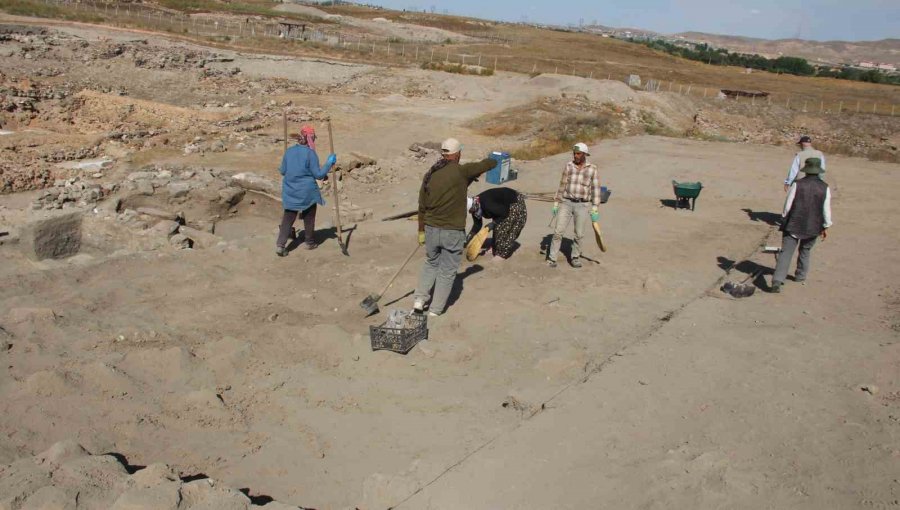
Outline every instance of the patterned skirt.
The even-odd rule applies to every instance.
[[[515,240],[519,237],[525,225],[527,218],[527,212],[524,194],[520,194],[516,202],[510,206],[508,215],[504,220],[495,223],[495,227],[493,233],[493,245],[494,253],[504,258],[508,258],[513,253],[515,245]]]

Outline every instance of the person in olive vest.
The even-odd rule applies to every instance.
[[[783,236],[782,251],[779,255],[772,281],[771,291],[777,293],[781,291],[791,264],[795,250],[799,247],[799,252],[795,275],[795,282],[803,282],[807,278],[810,267],[811,252],[819,236],[824,240],[827,236],[827,229],[832,226],[831,213],[831,195],[829,185],[821,179],[822,170],[820,158],[808,158],[801,170],[805,174],[804,178],[796,180],[791,184],[785,204],[781,229]]]

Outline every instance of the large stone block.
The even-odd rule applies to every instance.
[[[82,212],[67,212],[45,217],[31,222],[25,225],[21,232],[19,245],[26,256],[32,260],[57,259],[69,257],[78,253],[81,247],[82,237]]]

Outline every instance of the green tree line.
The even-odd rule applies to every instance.
[[[815,67],[803,58],[782,56],[774,59],[770,59],[756,54],[752,55],[730,52],[726,49],[712,47],[704,43],[696,45],[692,47],[677,45],[661,39],[653,40],[636,40],[632,38],[629,41],[646,45],[650,48],[687,59],[703,62],[712,65],[737,66],[777,73],[791,74],[801,76],[816,76],[867,82],[900,85],[900,75],[891,75],[875,70],[864,70],[849,68],[843,68],[838,71],[832,71],[830,67]]]

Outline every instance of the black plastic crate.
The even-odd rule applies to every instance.
[[[427,317],[423,314],[412,313],[406,319],[407,323],[407,327],[403,328],[386,327],[387,322],[383,323],[379,326],[370,326],[370,337],[372,350],[387,350],[398,353],[406,354],[419,342],[428,338]]]

